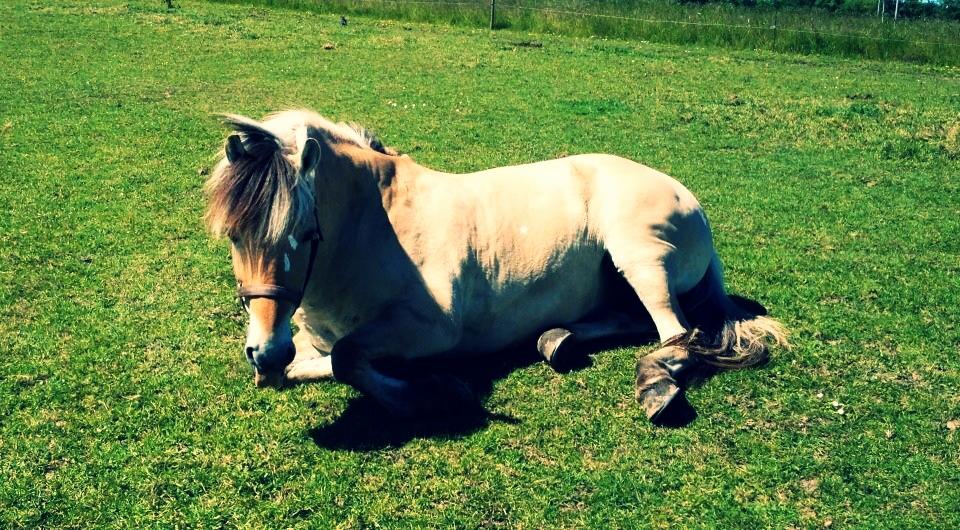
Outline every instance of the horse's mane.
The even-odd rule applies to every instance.
[[[397,151],[384,145],[378,135],[372,131],[354,122],[333,122],[314,112],[307,110],[288,110],[268,115],[264,122],[273,124],[277,124],[281,127],[294,129],[299,125],[305,125],[308,129],[311,136],[319,136],[331,143],[346,143],[392,156],[398,155]]]
[[[352,122],[340,123],[332,124],[334,128],[338,129],[342,132],[347,132],[347,139],[360,146],[365,147],[383,154],[394,156],[399,154],[396,150],[383,144],[378,135],[372,131],[360,125]]]
[[[276,113],[259,122],[243,116],[229,114],[222,116],[224,123],[239,135],[245,152],[239,159],[229,162],[225,157],[217,166],[204,186],[209,201],[205,219],[208,227],[215,236],[243,237],[269,244],[275,244],[296,228],[297,223],[314,208],[312,183],[305,183],[286,155],[294,153],[297,148],[297,132],[305,127],[309,136],[321,138],[332,144],[347,143],[388,155],[397,155],[396,151],[385,146],[375,134],[355,124],[334,123],[312,112],[295,110]]]

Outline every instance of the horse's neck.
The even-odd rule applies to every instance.
[[[316,192],[317,213],[324,240],[317,255],[316,272],[324,268],[334,268],[343,273],[342,269],[353,260],[369,260],[369,255],[394,236],[385,212],[383,190],[390,185],[398,171],[399,158],[365,151],[355,151],[339,155],[324,175],[317,177]]]
[[[316,176],[315,189],[316,209],[325,238],[329,234],[333,241],[338,241],[344,236],[350,238],[356,235],[358,218],[369,216],[367,210],[377,205],[377,183],[383,174],[389,174],[392,170],[392,164],[385,158],[370,156],[363,153],[355,154],[336,154],[333,160],[328,161],[325,170]]]
[[[399,175],[411,176],[403,170],[410,158],[362,155],[353,160],[343,159],[338,161],[337,167],[330,167],[327,178],[337,182],[324,193],[324,182],[318,182],[318,215],[324,239],[320,244],[310,284],[304,300],[320,320],[336,335],[348,331],[353,323],[366,321],[418,279],[416,269],[399,243],[386,212],[385,202],[389,201],[390,190]]]

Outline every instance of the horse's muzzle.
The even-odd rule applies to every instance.
[[[248,346],[245,351],[248,360],[255,370],[255,384],[259,387],[265,387],[270,386],[278,388],[282,386],[285,380],[284,369],[291,363],[295,356],[295,348],[290,344],[279,348],[264,348]]]
[[[255,375],[254,379],[255,385],[259,388],[271,387],[274,388],[282,388],[286,382],[286,378],[283,371],[265,373],[255,369]]]

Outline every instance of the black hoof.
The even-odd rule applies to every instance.
[[[589,356],[582,350],[580,343],[574,334],[564,328],[553,328],[541,334],[537,343],[538,350],[550,366],[556,371],[562,373],[589,366],[590,362]]]
[[[638,392],[637,398],[643,407],[649,420],[655,425],[669,427],[678,427],[687,425],[695,419],[696,412],[687,399],[684,391],[669,379],[663,379]]]

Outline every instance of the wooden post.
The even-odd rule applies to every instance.
[[[495,29],[495,18],[496,0],[491,0],[490,9],[490,28],[491,30]]]

